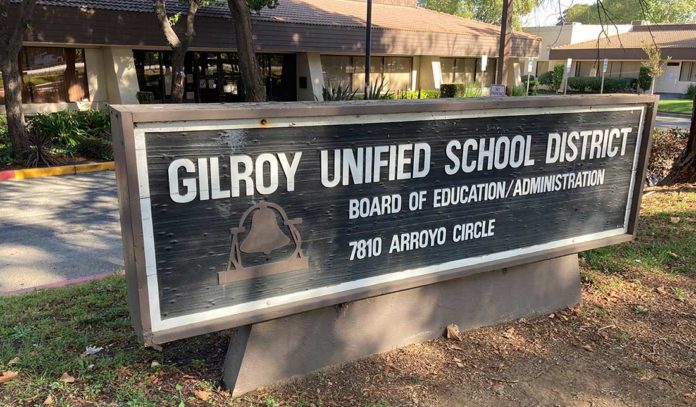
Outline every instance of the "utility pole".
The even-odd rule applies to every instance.
[[[512,26],[513,0],[503,0],[503,10],[502,14],[499,47],[499,55],[496,68],[496,84],[507,85],[508,80],[507,76],[509,59],[511,54],[512,36]]]
[[[365,61],[365,99],[369,98],[370,91],[370,87],[371,53],[371,40],[372,18],[372,0],[367,0],[367,9],[366,32]]]

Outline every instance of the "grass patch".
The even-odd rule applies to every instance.
[[[625,244],[600,248],[582,254],[588,266],[594,269],[608,273],[645,272],[658,272],[696,275],[696,210],[696,187],[682,187],[675,190],[648,195],[644,199],[638,229],[638,235],[635,241]]]
[[[220,387],[221,367],[228,340],[225,332],[198,337],[167,344],[162,352],[143,348],[138,342],[130,325],[126,302],[126,288],[123,276],[114,276],[82,285],[47,290],[14,297],[0,297],[0,371],[10,370],[19,372],[18,378],[0,386],[0,406],[39,406],[50,396],[55,406],[121,405],[126,406],[201,406],[205,405],[224,406],[299,406],[320,405],[315,387],[308,388],[307,395],[284,392],[275,387],[234,399]],[[684,186],[675,189],[661,190],[644,197],[638,237],[635,242],[584,252],[583,283],[594,285],[592,291],[603,298],[622,290],[639,279],[624,279],[620,273],[659,273],[663,276],[696,277],[696,186]],[[615,324],[620,328],[614,308],[586,305],[578,312],[604,325]],[[687,304],[692,291],[668,281],[664,291],[674,304]],[[658,314],[657,305],[641,303],[630,309],[632,316],[643,318]],[[391,403],[378,397],[358,404],[336,400],[336,405],[366,405],[384,407]],[[320,372],[313,376],[316,387],[328,388],[326,373]],[[81,356],[87,346],[102,347],[101,351],[91,356]],[[72,384],[59,380],[64,372],[77,379]],[[625,335],[618,330],[613,336]]]
[[[658,110],[659,112],[670,113],[682,114],[687,115],[691,115],[693,107],[693,100],[659,100]]]

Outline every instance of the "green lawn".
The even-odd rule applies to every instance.
[[[137,406],[276,406],[278,388],[266,389],[235,399],[219,387],[220,369],[229,334],[224,332],[202,336],[167,344],[162,352],[143,348],[138,342],[130,325],[126,301],[126,288],[123,276],[116,275],[103,280],[80,285],[41,291],[14,297],[0,297],[0,372],[9,371],[19,373],[17,377],[0,386],[0,406],[40,406],[48,399],[51,406],[99,406],[104,405]],[[696,187],[686,185],[681,187],[660,189],[644,198],[637,241],[586,252],[581,255],[585,270],[585,277],[595,275],[599,289],[603,283],[599,276],[611,277],[630,273],[630,279],[640,280],[640,276],[660,275],[675,280],[696,278]],[[290,394],[281,394],[282,405],[294,406],[325,405],[321,400],[324,393],[308,387],[314,402],[285,402],[295,397]],[[87,346],[104,348],[94,355],[84,355]],[[681,289],[672,288],[673,295],[681,299],[685,294]],[[389,405],[374,400],[366,405]]]
[[[688,115],[692,114],[693,104],[693,100],[661,100],[659,103],[658,112],[673,113]]]

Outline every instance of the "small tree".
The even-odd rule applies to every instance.
[[[19,53],[23,44],[23,37],[31,28],[31,17],[37,0],[24,0],[20,3],[16,14],[10,20],[10,0],[0,0],[0,69],[2,73],[3,84],[5,95],[5,102],[8,130],[15,160],[21,159],[25,146],[26,136],[25,121],[22,104],[22,84],[19,69]]]
[[[646,67],[652,79],[652,82],[650,86],[650,93],[654,94],[655,79],[664,73],[664,66],[672,59],[669,57],[664,60],[662,58],[660,49],[654,44],[649,44],[642,47],[647,56],[647,60],[642,61],[642,66]]]
[[[184,99],[186,77],[184,65],[186,54],[193,41],[195,34],[194,24],[196,15],[199,8],[211,3],[211,0],[179,0],[188,5],[188,10],[186,15],[185,26],[186,27],[183,42],[173,28],[177,23],[181,15],[180,13],[170,16],[167,15],[165,0],[153,0],[153,5],[157,19],[161,27],[167,41],[172,50],[172,69],[171,100],[175,103],[182,103]]]

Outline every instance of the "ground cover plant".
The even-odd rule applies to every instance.
[[[658,107],[658,112],[671,113],[690,115],[692,111],[693,107],[693,100],[660,100]]]
[[[4,118],[0,118],[0,165],[7,167],[14,166],[20,167],[25,166],[30,167],[77,163],[89,160],[108,161],[114,160],[111,144],[111,127],[108,113],[96,110],[78,111],[65,110],[61,112],[42,114],[27,117],[27,142],[25,160],[18,162],[12,159],[12,153]]]
[[[127,314],[125,281],[121,275],[82,285],[0,298],[0,371],[7,381],[0,385],[0,405],[5,406],[339,406],[502,406],[535,405],[619,406],[634,405],[694,405],[696,398],[696,184],[649,189],[644,198],[638,236],[634,242],[581,253],[582,304],[555,313],[462,333],[460,339],[441,339],[407,347],[315,373],[298,380],[253,392],[235,399],[219,386],[220,370],[230,332],[212,334],[165,345],[162,352],[142,348],[135,339]]]

